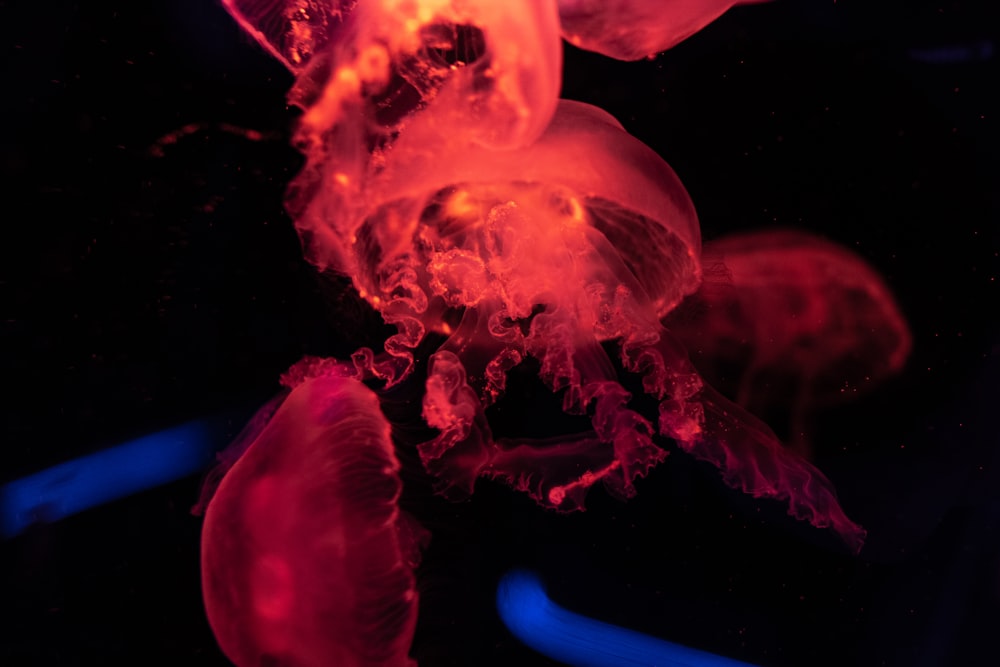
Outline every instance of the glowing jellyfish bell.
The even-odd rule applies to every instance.
[[[407,667],[416,664],[407,657],[416,622],[417,602],[413,572],[427,533],[397,507],[401,484],[387,423],[372,392],[355,380],[327,375],[299,385],[250,439],[249,448],[227,473],[208,504],[202,536],[201,562],[204,600],[209,620],[222,650],[236,665],[379,665]]]
[[[622,60],[638,60],[668,49],[705,27],[735,5],[765,2],[770,0],[558,0],[560,17],[564,38],[575,46]]]
[[[722,387],[755,415],[768,415],[790,406],[793,438],[801,438],[805,412],[855,398],[902,368],[913,344],[908,326],[886,282],[859,256],[842,246],[804,232],[788,230],[769,230],[730,235],[706,244],[703,261],[721,276],[707,279],[701,290],[666,320],[688,349],[697,366],[715,386]]]

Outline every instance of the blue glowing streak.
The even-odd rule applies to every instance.
[[[188,475],[202,469],[211,462],[214,451],[209,425],[204,421],[195,421],[60,464],[0,487],[0,535],[6,538],[16,536],[35,523],[56,521],[82,511]]]
[[[984,40],[979,42],[961,45],[942,46],[922,49],[911,49],[907,52],[910,58],[919,62],[930,64],[953,64],[983,62],[991,60],[994,54],[994,45],[992,41]]]
[[[664,667],[753,667],[746,663],[690,648],[573,613],[554,604],[547,596],[538,575],[521,570],[515,570],[505,575],[498,586],[497,606],[501,619],[514,636],[531,648],[546,656],[575,667],[605,667],[638,665]]]

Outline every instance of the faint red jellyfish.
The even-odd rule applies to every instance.
[[[886,283],[863,259],[844,247],[800,231],[770,230],[731,235],[705,245],[703,260],[717,276],[706,280],[701,289],[667,319],[668,325],[686,346],[697,366],[715,386],[722,388],[755,415],[770,415],[787,408],[791,421],[791,440],[807,450],[804,422],[810,411],[852,399],[902,368],[912,345],[908,327]]]
[[[413,572],[426,533],[397,507],[401,484],[387,423],[372,392],[354,379],[326,376],[307,381],[294,389],[266,422],[249,435],[250,445],[227,473],[208,504],[202,538],[203,593],[209,621],[222,650],[236,665],[414,665],[407,656],[415,627],[417,603]]]
[[[753,4],[769,0],[558,0],[560,18],[564,37],[575,46],[622,60],[638,60],[666,50],[694,34],[716,19],[732,7],[739,4]]]

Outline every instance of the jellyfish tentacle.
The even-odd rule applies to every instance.
[[[440,493],[455,498],[471,495],[476,479],[489,462],[493,445],[492,434],[483,409],[476,393],[468,383],[466,371],[459,357],[451,351],[441,350],[431,356],[423,401],[423,418],[428,425],[440,431],[436,437],[417,446],[418,453],[426,469],[435,476]]]
[[[606,293],[606,289],[583,289],[579,299],[592,309],[584,319],[578,312],[567,317],[567,306],[562,306],[549,313],[541,313],[533,319],[529,338],[529,352],[543,360],[541,375],[552,391],[564,390],[563,410],[570,414],[581,414],[592,408],[591,423],[597,438],[611,447],[618,466],[602,475],[606,486],[613,494],[626,498],[635,496],[633,481],[666,458],[666,452],[651,440],[655,430],[649,421],[627,406],[632,397],[621,385],[617,378],[617,373],[593,333],[580,332],[580,320],[588,321],[598,319],[592,312],[594,295]]]
[[[755,497],[779,499],[787,503],[789,514],[820,528],[832,528],[855,554],[860,552],[867,532],[847,517],[839,503],[832,483],[816,468],[797,454],[782,445],[767,426],[706,385],[700,396],[704,414],[704,428],[693,437],[678,440],[678,445],[693,456],[711,463],[720,469],[727,484]],[[670,417],[661,421],[661,430],[669,430]]]
[[[645,359],[665,360],[674,371],[673,386],[679,390],[674,396],[668,392],[660,404],[658,427],[661,435],[672,438],[682,450],[719,468],[727,484],[755,497],[779,499],[787,503],[789,514],[820,528],[832,528],[855,552],[860,551],[866,532],[848,518],[839,504],[833,486],[822,473],[799,455],[783,446],[768,426],[700,380],[679,344],[668,331],[663,329],[654,354],[646,354]]]
[[[620,465],[615,474],[605,477],[605,486],[614,494],[624,499],[635,496],[634,480],[642,477],[667,457],[667,451],[657,446],[652,440],[655,430],[651,423],[636,412],[626,407],[631,395],[617,383],[600,383],[601,392],[596,400],[592,422],[597,433],[603,441],[611,443],[615,461]]]
[[[586,494],[596,482],[604,480],[619,469],[620,464],[604,441],[590,431],[578,434],[546,439],[518,438],[500,440],[495,448],[489,465],[483,469],[482,476],[504,482],[517,491],[525,493],[541,506],[561,512],[583,511]]]
[[[627,370],[641,374],[645,392],[660,399],[658,429],[660,434],[673,439],[682,450],[719,468],[726,483],[755,497],[783,500],[787,503],[789,514],[821,528],[833,528],[854,551],[860,550],[866,532],[847,518],[838,502],[832,485],[821,472],[794,452],[784,447],[768,426],[703,382],[680,343],[668,330],[660,327],[655,332],[640,326],[633,326],[621,343],[621,360]]]
[[[513,347],[507,341],[495,339],[491,327],[492,316],[487,316],[482,307],[468,307],[462,314],[462,319],[443,344],[438,348],[438,352],[448,352],[461,359],[468,383],[475,391],[484,408],[488,407],[503,394],[505,388],[506,372],[523,359],[523,348]]]

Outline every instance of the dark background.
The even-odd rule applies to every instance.
[[[835,482],[847,513],[870,529],[869,543],[857,559],[845,554],[833,539],[785,517],[782,509],[726,490],[713,471],[677,453],[640,484],[640,496],[624,505],[595,489],[586,514],[555,516],[498,486],[481,483],[474,501],[453,505],[431,495],[418,469],[407,467],[405,506],[435,534],[418,575],[422,610],[412,653],[423,666],[536,664],[500,625],[492,603],[498,577],[518,564],[540,570],[552,596],[570,609],[760,665],[996,665],[1000,612],[1000,465],[994,419],[1000,394],[998,312],[997,108],[995,104],[997,28],[990,1],[784,1],[734,10],[700,34],[655,60],[624,64],[567,48],[563,96],[600,104],[671,163],[689,189],[708,240],[732,231],[777,226],[807,229],[855,249],[886,277],[912,327],[915,345],[906,371],[857,403],[820,415],[814,425],[818,464]],[[219,446],[277,389],[277,375],[304,354],[345,355],[379,335],[379,319],[338,279],[318,277],[304,262],[281,198],[302,160],[287,142],[295,114],[283,101],[292,77],[245,37],[214,1],[0,2],[3,224],[2,251],[2,482],[82,454],[191,419],[232,414]],[[199,519],[190,515],[201,479],[192,477],[29,532],[2,544],[0,665],[227,664],[215,645],[201,606],[198,566]]]

